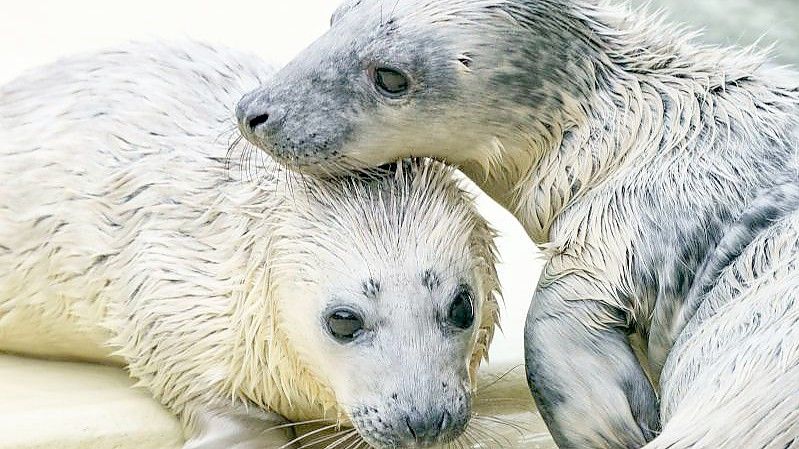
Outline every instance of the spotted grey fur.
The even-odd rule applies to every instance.
[[[782,182],[796,177],[799,140],[799,78],[794,72],[770,65],[767,58],[750,49],[707,47],[695,42],[694,35],[640,12],[589,0],[350,0],[336,13],[331,29],[265,85],[243,98],[238,109],[242,134],[280,160],[303,171],[326,175],[360,167],[372,167],[405,155],[431,156],[454,164],[515,215],[549,257],[528,316],[526,340],[528,378],[536,400],[560,447],[638,448],[659,435],[661,416],[666,427],[655,441],[679,441],[673,447],[741,447],[715,431],[703,437],[678,423],[693,415],[722,428],[733,425],[749,430],[747,447],[793,447],[795,417],[782,408],[734,407],[734,403],[791,404],[799,389],[794,367],[799,363],[799,341],[788,328],[792,314],[768,315],[774,326],[754,325],[752,334],[782,342],[765,361],[744,352],[746,335],[734,332],[700,333],[704,341],[673,346],[687,325],[699,319],[705,303],[750,304],[743,293],[714,287],[718,277],[772,233],[790,236],[790,227],[746,218],[746,210],[758,210],[757,201],[778,201]],[[752,264],[782,263],[774,289],[759,290],[770,301],[793,311],[795,297],[790,257],[786,259],[751,259]],[[410,79],[410,91],[400,98],[386,98],[375,88],[368,68],[378,66],[403,71]],[[628,340],[630,333],[641,337],[648,362],[641,366]],[[740,362],[727,372],[716,370],[721,347]],[[720,314],[728,327],[747,323],[745,313]],[[682,363],[662,372],[663,365],[680,356],[705,363]],[[253,128],[249,118],[266,114],[275,119]],[[655,385],[663,398],[692,398],[658,403]],[[701,401],[714,394],[733,402]],[[773,379],[775,388],[766,388],[765,379]]]

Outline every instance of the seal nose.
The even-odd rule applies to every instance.
[[[445,411],[437,415],[427,416],[417,412],[407,414],[405,420],[408,431],[416,443],[426,446],[435,444],[442,433],[449,425],[451,419],[448,412]]]
[[[245,135],[250,136],[260,132],[267,132],[274,131],[279,125],[282,119],[282,115],[277,107],[271,106],[262,93],[256,91],[243,97],[236,107],[236,114],[239,127]]]
[[[257,115],[253,117],[247,117],[243,120],[246,120],[250,129],[254,130],[255,129],[262,124],[267,123],[270,117],[269,112],[264,112],[263,114]]]

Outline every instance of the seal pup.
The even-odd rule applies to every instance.
[[[693,35],[646,14],[590,0],[348,0],[334,13],[331,29],[260,88],[245,96],[237,108],[242,135],[280,161],[305,172],[327,174],[376,165],[403,156],[429,156],[458,166],[485,191],[514,214],[549,258],[526,320],[526,361],[531,389],[555,439],[562,448],[640,448],[658,433],[660,414],[678,422],[679,404],[666,400],[661,411],[650,376],[664,397],[683,397],[692,378],[697,404],[723,381],[712,360],[693,367],[708,372],[705,378],[679,369],[660,375],[676,340],[705,296],[684,303],[696,274],[727,230],[736,227],[754,200],[788,179],[796,180],[797,162],[799,79],[793,72],[768,65],[766,58],[749,49],[725,49],[697,44]],[[721,332],[703,337],[734,344],[727,349],[752,362],[724,374],[724,379],[737,379],[724,396],[728,402],[706,403],[694,432],[719,422],[767,429],[750,447],[768,447],[789,431],[793,417],[771,415],[755,406],[735,416],[726,413],[735,401],[786,400],[799,392],[799,381],[791,370],[798,362],[797,341],[780,326],[756,325],[756,334],[783,342],[780,367],[746,358],[742,334]],[[745,379],[777,377],[785,388],[763,390]],[[722,314],[729,329],[743,324],[744,314]],[[630,343],[631,334],[641,341],[645,363],[640,363]],[[771,298],[793,308],[794,295]],[[709,447],[733,447],[719,441],[705,441]],[[682,351],[698,351],[700,346],[688,345]]]
[[[253,56],[189,42],[176,45],[138,44],[67,60],[30,72],[0,90],[0,350],[39,356],[120,363],[186,424],[187,449],[289,447],[286,439],[266,430],[284,431],[293,422],[324,422],[328,430],[353,425],[324,444],[382,448],[423,447],[457,438],[470,418],[472,377],[489,344],[497,317],[497,284],[492,233],[450,170],[432,161],[410,161],[381,173],[329,181],[299,180],[258,153],[234,145],[234,156],[227,158],[227,136],[235,129],[234,108],[241,95],[266,80],[272,70]],[[238,170],[259,175],[252,180],[231,178]],[[307,434],[292,443],[310,444],[321,435]]]

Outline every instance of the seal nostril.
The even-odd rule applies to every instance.
[[[259,126],[265,123],[269,120],[270,116],[267,112],[263,114],[259,115],[249,120],[248,123],[249,128],[253,130]]]

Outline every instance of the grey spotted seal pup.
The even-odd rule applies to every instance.
[[[799,448],[799,338],[796,334],[796,216],[789,192],[797,188],[799,77],[789,70],[770,66],[767,59],[750,49],[726,49],[699,45],[691,34],[642,13],[592,0],[348,0],[334,14],[331,29],[260,88],[245,96],[237,108],[242,135],[288,166],[309,173],[327,175],[378,165],[402,156],[429,156],[455,165],[516,216],[549,258],[526,320],[526,360],[530,387],[555,439],[562,448],[635,448],[653,440],[651,448]],[[641,342],[645,363],[640,363],[630,342],[631,335]],[[729,240],[717,255],[716,246],[729,233]],[[692,292],[698,272],[702,283]]]
[[[353,424],[323,445],[384,448],[423,447],[457,438],[469,419],[474,371],[487,350],[497,317],[497,287],[491,231],[449,169],[432,162],[406,162],[391,170],[337,181],[298,180],[259,153],[236,147],[228,159],[228,138],[235,129],[234,109],[240,95],[264,82],[273,70],[253,56],[189,42],[172,45],[138,44],[66,60],[32,71],[0,90],[0,351],[121,364],[186,424],[187,449],[257,449],[289,446],[281,432],[293,422],[324,420],[330,430]],[[306,446],[322,436],[307,434],[290,447]],[[239,169],[258,177],[238,176]]]

